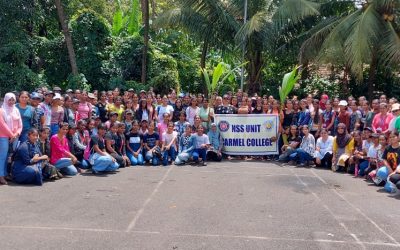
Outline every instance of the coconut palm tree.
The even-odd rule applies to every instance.
[[[181,27],[194,36],[203,41],[203,51],[201,59],[201,67],[205,68],[205,59],[209,46],[216,46],[226,49],[226,48],[239,50],[245,42],[245,60],[249,62],[246,67],[248,75],[247,86],[250,93],[258,92],[262,83],[262,69],[265,65],[263,59],[265,52],[276,48],[275,39],[279,36],[279,32],[292,25],[297,23],[307,16],[318,15],[320,5],[317,0],[253,0],[248,2],[248,22],[243,25],[244,0],[180,0],[178,8],[172,10],[162,14],[155,23],[159,27]]]
[[[303,43],[300,53],[300,61],[311,60],[318,62],[334,62],[339,59],[349,68],[352,74],[358,81],[362,81],[364,69],[369,65],[368,94],[370,98],[372,98],[377,69],[378,65],[390,65],[398,68],[400,61],[400,0],[368,0],[360,3],[355,11],[338,17],[334,17],[327,19],[322,23],[314,28],[312,32],[312,36]]]

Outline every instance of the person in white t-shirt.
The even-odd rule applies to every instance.
[[[169,117],[173,117],[173,113],[174,109],[171,105],[168,105],[168,97],[164,95],[162,99],[162,104],[158,106],[157,105],[156,111],[156,115],[158,122],[159,123],[163,123],[164,113],[168,113],[169,115]]]
[[[176,144],[178,132],[174,131],[174,126],[173,122],[169,122],[168,124],[167,131],[165,131],[162,135],[162,146],[163,158],[162,162],[163,166],[167,166],[170,158],[171,162],[175,160],[177,152],[177,146]]]
[[[195,139],[195,147],[192,157],[193,155],[193,160],[197,163],[199,163],[199,157],[202,158],[202,162],[201,166],[205,166],[207,165],[206,160],[207,150],[210,145],[209,138],[205,133],[204,135],[204,128],[201,124],[197,129],[197,133],[193,134],[193,136]]]

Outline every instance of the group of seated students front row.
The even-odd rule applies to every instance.
[[[214,123],[208,134],[204,134],[204,128],[200,125],[196,131],[192,131],[192,126],[185,126],[183,134],[178,135],[173,122],[168,122],[166,131],[160,135],[156,131],[155,123],[151,122],[146,126],[147,130],[145,134],[140,133],[140,127],[137,121],[133,121],[131,131],[125,135],[125,124],[121,122],[115,122],[108,129],[106,125],[101,123],[94,128],[96,131],[95,135],[89,136],[86,127],[85,120],[80,120],[77,125],[65,123],[60,123],[58,133],[49,138],[50,128],[46,127],[39,130],[32,128],[28,131],[28,140],[19,145],[12,157],[11,173],[14,181],[21,184],[32,184],[41,185],[45,179],[55,180],[65,175],[73,176],[90,168],[93,173],[108,172],[129,166],[143,165],[147,162],[154,166],[162,165],[166,166],[170,164],[182,165],[192,160],[196,166],[206,166],[207,158],[217,161],[221,161],[222,140]],[[147,123],[146,119],[141,123]]]
[[[302,167],[308,166],[314,163],[317,167],[333,169],[331,171],[343,171],[353,174],[357,177],[363,177],[379,186],[383,186],[386,191],[390,193],[396,193],[400,188],[400,139],[398,131],[391,132],[387,137],[385,134],[374,133],[370,127],[363,128],[363,131],[356,130],[348,134],[345,123],[339,123],[335,132],[336,136],[331,136],[328,130],[321,128],[317,141],[306,124],[299,131],[296,125],[285,127],[279,141],[281,151],[279,157],[278,161]]]

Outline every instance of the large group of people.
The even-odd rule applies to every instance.
[[[41,87],[31,94],[25,91],[6,94],[0,109],[0,184],[6,185],[9,180],[21,184],[42,185],[44,180],[55,180],[67,175],[74,175],[91,170],[93,174],[115,171],[119,168],[147,165],[155,166],[182,165],[189,163],[195,166],[206,166],[208,161],[232,160],[232,156],[223,154],[223,140],[213,117],[218,114],[273,114],[279,117],[279,129],[275,141],[280,154],[261,157],[244,156],[234,156],[246,160],[250,159],[276,161],[283,165],[294,165],[298,167],[314,166],[339,171],[344,171],[367,179],[391,193],[397,192],[400,188],[400,117],[400,105],[395,98],[387,99],[386,95],[381,95],[379,99],[367,100],[364,96],[357,98],[349,97],[345,100],[330,98],[327,94],[317,95],[308,94],[303,100],[294,96],[281,103],[272,96],[249,95],[240,90],[236,93],[229,92],[221,96],[214,92],[209,99],[201,94],[177,94],[175,90],[166,95],[155,94],[152,90],[136,92],[132,89],[122,92],[118,88],[111,91],[96,91],[89,93],[85,91],[68,89],[64,94],[60,88],[56,87],[51,90]]]

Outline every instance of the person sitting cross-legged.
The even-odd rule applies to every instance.
[[[194,137],[196,141],[195,146],[195,148],[193,154],[193,159],[195,163],[199,163],[199,158],[201,158],[202,159],[201,166],[207,166],[206,159],[207,161],[207,149],[208,149],[210,145],[209,138],[205,133],[204,135],[204,129],[202,125],[200,125],[197,129],[197,133],[193,134]]]

